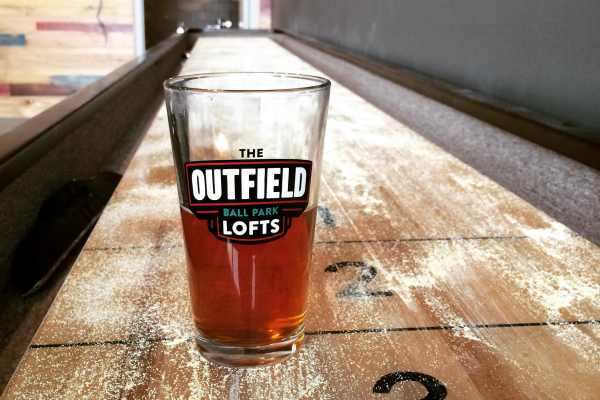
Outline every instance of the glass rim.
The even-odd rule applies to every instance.
[[[209,93],[213,94],[224,93],[274,93],[309,92],[322,90],[331,87],[331,80],[320,76],[296,73],[276,72],[241,72],[221,72],[199,73],[182,75],[171,77],[164,81],[163,85],[165,89],[176,91],[198,93]],[[185,86],[186,82],[197,81],[203,79],[230,76],[236,76],[251,75],[259,75],[277,78],[296,79],[300,81],[306,81],[308,84],[295,87],[284,88],[250,89],[227,89],[213,88],[191,87]]]

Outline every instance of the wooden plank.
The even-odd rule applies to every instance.
[[[97,22],[92,23],[65,21],[43,21],[41,22],[37,22],[36,29],[40,31],[50,31],[73,32],[94,32],[98,33],[107,32],[105,33],[114,32],[132,32],[134,27],[130,24],[105,23],[101,24]]]
[[[72,0],[68,2],[64,2],[63,0],[22,0],[16,1],[4,0],[0,8],[21,13],[31,10],[56,8],[54,9],[61,10],[75,8],[88,9],[96,11],[100,4],[95,0]],[[102,10],[125,9],[131,13],[131,2],[128,0],[103,0],[102,5]]]
[[[481,240],[440,240],[331,244],[317,244],[314,255],[307,321],[308,331],[337,331],[369,329],[399,329],[441,326],[504,325],[551,321],[582,321],[598,319],[600,315],[600,277],[592,266],[600,264],[600,258],[596,246],[584,240],[574,238],[565,242],[552,239],[559,231],[546,230],[538,232],[542,238],[533,239]],[[556,252],[546,253],[545,246],[556,246]],[[572,255],[567,261],[560,255],[566,250]]]
[[[29,352],[19,365],[19,374],[13,376],[4,393],[3,399],[71,399],[82,398],[108,399],[113,398],[117,399],[122,386],[122,380],[121,369],[127,349],[123,346],[107,346],[41,349]]]
[[[96,59],[100,65],[105,64],[111,65],[116,62],[120,62],[124,59],[127,59],[125,53],[116,49],[109,52],[105,49],[96,49],[92,48],[88,49],[76,48],[65,48],[35,49],[35,52],[27,51],[30,49],[24,48],[4,48],[2,54],[10,59],[25,62],[30,62],[39,61],[44,57],[54,56],[60,62],[72,62],[77,67],[84,65],[84,57],[90,57]],[[105,61],[100,60],[102,56],[106,57]],[[130,54],[128,58],[133,58]]]
[[[29,17],[39,19],[51,19],[76,18],[95,19],[98,12],[98,2],[90,0],[90,4],[67,2],[61,1],[60,6],[54,5],[49,2],[44,2],[34,5],[15,0],[7,4],[0,5],[0,19],[4,21],[8,18],[14,18]],[[132,21],[133,17],[133,8],[130,2],[125,2],[112,4],[103,2],[103,6],[100,15],[100,19],[122,18]]]
[[[593,267],[600,264],[600,255],[595,246],[577,237],[564,242],[553,238],[559,231],[540,231],[537,239],[479,240],[440,240],[364,243],[319,243],[314,250],[306,330],[316,332],[380,329],[408,329],[441,326],[504,325],[600,319],[600,277]],[[132,337],[193,337],[188,300],[184,250],[179,235],[174,235],[168,246],[149,248],[125,248],[88,250],[83,253],[34,340],[36,344],[71,343],[122,340]],[[128,222],[132,236],[157,222],[136,215]],[[359,279],[366,269],[371,269],[369,282]],[[566,250],[571,256],[566,260],[561,256]],[[547,253],[546,246],[552,246],[556,249]],[[149,210],[141,209],[140,214],[149,214]],[[154,209],[155,214],[163,214],[162,210]]]
[[[0,32],[12,34],[24,33],[27,37],[34,33],[49,34],[50,30],[39,30],[38,25],[54,24],[58,21],[73,23],[83,23],[87,25],[99,25],[95,12],[89,15],[73,12],[71,14],[67,14],[60,16],[55,16],[44,14],[33,15],[22,13],[18,15],[6,16],[0,19]],[[101,17],[102,23],[112,25],[131,25],[132,21],[131,16],[109,15],[105,15]],[[76,41],[80,37],[71,35],[70,39]],[[2,16],[2,8],[0,5],[0,16]],[[96,32],[101,34],[101,29]],[[108,32],[111,33],[118,33],[116,32]]]
[[[60,32],[54,32],[50,31],[42,32],[35,31],[27,34],[27,48],[32,50],[40,48],[61,48],[80,49],[95,52],[119,53],[133,55],[134,36],[130,33],[109,32],[106,36],[98,32],[82,32],[75,35],[71,35]]]
[[[25,40],[25,35],[21,33],[15,34],[4,33],[0,33],[0,46],[16,46],[21,47],[25,46],[26,41]]]
[[[0,117],[4,118],[11,117],[21,117],[30,118],[38,114],[53,105],[61,101],[64,97],[60,96],[36,96],[32,97],[20,96],[0,96]]]
[[[66,96],[74,93],[79,89],[94,82],[103,76],[99,75],[82,75],[78,74],[70,75],[57,74],[49,77],[50,83],[33,83],[29,82],[5,84],[5,95],[14,96]]]
[[[598,325],[569,325],[556,327],[531,327],[501,328],[464,333],[459,330],[322,335],[309,336],[303,350],[286,363],[257,369],[234,369],[211,365],[201,357],[193,343],[179,338],[162,341],[130,342],[124,354],[124,346],[103,345],[98,347],[38,348],[30,350],[4,395],[11,399],[45,397],[52,393],[65,394],[90,393],[83,390],[95,390],[95,398],[110,398],[120,392],[119,398],[143,398],[148,399],[181,398],[221,399],[226,398],[261,399],[358,399],[383,398],[373,391],[385,389],[383,377],[397,372],[426,374],[438,379],[448,396],[439,396],[442,389],[438,386],[438,399],[593,399],[600,388],[600,371],[588,366],[600,363],[600,353],[596,352],[600,331]],[[420,399],[426,396],[425,387],[413,381],[395,383],[388,380],[391,398]]]
[[[12,83],[42,83],[47,82],[50,75],[75,75],[80,74],[103,75],[115,69],[133,58],[132,54],[128,53],[121,54],[108,53],[104,51],[98,51],[82,49],[38,49],[31,51],[26,48],[5,48],[2,54],[6,61],[4,68],[4,81]],[[94,62],[90,63],[91,58]]]
[[[115,341],[126,340],[131,337],[141,337],[154,338],[179,335],[190,338],[193,327],[187,297],[187,284],[185,272],[185,265],[181,263],[182,247],[177,248],[113,250],[89,250],[82,253],[77,263],[77,272],[68,276],[44,323],[34,338],[34,344],[45,344]],[[97,268],[98,263],[102,263],[104,268]]]

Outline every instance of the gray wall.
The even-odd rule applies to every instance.
[[[390,64],[406,67],[460,86],[477,91],[499,100],[519,106],[587,130],[600,132],[600,0],[495,0],[437,0],[273,0],[273,28],[314,38]]]

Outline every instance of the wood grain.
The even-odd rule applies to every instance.
[[[30,118],[38,114],[53,105],[62,100],[63,96],[35,96],[31,97],[23,96],[0,96],[0,117],[4,118],[11,117],[21,117]]]
[[[44,83],[50,81],[49,77],[53,75],[78,75],[82,74],[93,75],[103,75],[130,60],[131,55],[118,50],[108,55],[106,51],[97,51],[93,49],[52,49],[38,49],[32,51],[26,47],[17,48],[11,47],[2,50],[7,62],[7,68],[4,74],[5,81],[11,83],[32,83],[37,82]],[[88,61],[94,59],[93,63]]]
[[[21,33],[16,34],[0,33],[0,46],[16,46],[21,47],[25,45],[25,35]]]
[[[46,96],[60,94],[55,90],[37,90],[52,82],[51,77],[55,75],[104,75],[133,58],[134,53],[133,33],[131,28],[133,19],[131,0],[88,0],[66,1],[8,0],[0,3],[0,33],[5,38],[4,42],[18,44],[19,46],[0,46],[0,82],[7,84],[24,84],[36,90],[28,90],[26,95]],[[5,117],[18,117],[28,113],[27,109],[19,110],[20,101],[16,99],[12,108],[4,107],[3,112]],[[37,104],[45,104],[42,98]]]
[[[57,31],[46,31],[42,32],[34,31],[27,35],[27,44],[30,49],[43,48],[51,48],[58,49],[63,48],[76,49],[80,49],[84,52],[100,53],[109,51],[118,54],[128,54],[131,58],[134,41],[133,35],[129,33],[108,32],[106,36],[98,32],[80,32],[75,35]]]
[[[117,398],[120,391],[121,368],[126,352],[125,346],[104,346],[100,347],[87,347],[42,349],[29,352],[20,363],[19,368],[22,373],[14,376],[5,391],[3,398],[8,399],[65,399],[88,398]]]
[[[568,261],[560,260],[563,244],[547,238],[542,241],[530,239],[478,240],[354,243],[317,243],[314,248],[306,329],[311,332],[382,329],[409,329],[445,326],[450,327],[464,327],[465,332],[472,332],[475,325],[501,325],[592,320],[598,317],[598,291],[600,287],[600,276],[593,270],[577,266],[600,264],[600,255],[594,245],[580,239],[570,240],[568,250],[572,255]],[[84,343],[111,340],[123,341],[131,338],[193,337],[187,291],[184,249],[180,241],[169,246],[86,250],[82,255],[34,340],[34,344]],[[360,268],[348,266],[334,273],[329,266],[349,261],[360,262],[377,270],[373,279],[353,294],[345,294],[344,290],[360,281]],[[151,222],[142,220],[138,223],[131,222],[131,236]],[[560,250],[554,254],[545,254],[543,246],[549,244],[557,245]]]
[[[588,367],[600,361],[598,354],[572,347],[572,339],[583,337],[596,341],[600,339],[599,326],[562,326],[556,328],[523,327],[482,330],[476,338],[465,337],[449,331],[371,333],[311,336],[304,349],[286,363],[257,369],[234,369],[211,365],[201,357],[191,341],[177,340],[131,342],[127,344],[60,348],[37,348],[30,350],[21,364],[22,373],[12,380],[7,392],[6,399],[18,399],[58,393],[74,398],[92,393],[101,398],[162,399],[200,398],[205,399],[241,398],[258,399],[354,399],[387,398],[381,394],[373,393],[373,387],[385,375],[400,371],[416,371],[436,377],[447,389],[447,399],[595,399],[600,386],[596,371]],[[390,398],[421,399],[427,394],[423,386],[415,382],[407,382],[391,387]],[[47,379],[34,380],[34,375],[42,372],[49,374]],[[62,368],[51,368],[59,362]]]
[[[74,9],[62,9],[62,14],[50,15],[39,10],[34,13],[29,13],[25,11],[19,12],[14,12],[14,15],[7,15],[2,13],[4,9],[0,8],[0,15],[6,15],[0,21],[0,31],[14,34],[23,33],[29,38],[34,32],[45,33],[49,31],[43,27],[51,27],[59,22],[72,23],[77,23],[89,25],[99,25],[96,15],[96,9],[90,10],[91,12],[86,14],[74,11]],[[110,25],[130,25],[132,20],[130,15],[121,15],[105,12],[101,16],[102,23]],[[71,36],[71,40],[75,42],[81,38]],[[69,33],[61,35],[67,37]],[[117,32],[107,32],[111,34]]]
[[[50,31],[73,32],[83,32],[90,33],[88,32],[103,33],[121,32],[123,33],[132,32],[133,28],[131,24],[102,23],[94,22],[84,23],[86,22],[62,21],[40,21],[36,23],[36,29],[39,31]]]
[[[600,387],[600,251],[597,247],[420,136],[334,81],[327,135],[319,219],[311,272],[311,288],[306,323],[308,336],[304,350],[284,364],[258,369],[240,370],[212,365],[203,360],[194,346],[186,283],[185,261],[167,122],[163,109],[156,117],[7,390],[7,398],[49,397],[67,381],[73,398],[89,390],[104,391],[100,397],[135,398],[365,399],[383,398],[381,377],[403,370],[432,375],[445,385],[448,399],[594,399]],[[321,74],[266,38],[200,38],[182,72],[229,70],[273,70]],[[421,399],[427,393],[422,385],[412,381],[391,386],[390,398]],[[119,379],[113,378],[113,371],[100,378],[85,368],[101,353],[103,363],[118,364]],[[33,386],[33,376],[49,370],[50,364],[69,356],[75,360]],[[362,267],[370,278],[360,280]]]
[[[27,15],[30,16],[50,16],[55,17],[73,15],[95,17],[100,3],[96,0],[75,0],[66,2],[63,0],[21,0],[17,1],[11,0],[4,0],[0,9],[0,15],[11,16]],[[115,15],[132,16],[133,9],[129,0],[102,0],[102,16],[108,17]]]

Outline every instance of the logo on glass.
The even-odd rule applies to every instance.
[[[256,243],[269,241],[284,236],[292,223],[292,219],[301,215],[308,205],[309,197],[312,162],[307,160],[289,159],[280,159],[262,160],[246,160],[200,161],[185,163],[189,208],[199,219],[208,220],[209,230],[219,239],[240,243]]]

